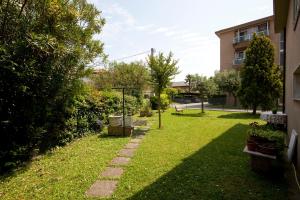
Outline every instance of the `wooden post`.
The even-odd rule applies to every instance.
[[[125,96],[124,91],[125,93],[125,89],[123,86],[122,91],[122,95],[123,97],[122,101],[123,115],[123,138],[125,135]]]

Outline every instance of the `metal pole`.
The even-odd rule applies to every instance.
[[[155,50],[154,48],[151,48],[151,57],[153,57]]]
[[[124,93],[125,89],[123,86],[122,91],[123,98],[122,101],[123,115],[123,138],[125,135],[125,94]]]

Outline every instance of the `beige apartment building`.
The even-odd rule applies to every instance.
[[[293,129],[298,133],[298,140],[296,148],[296,153],[294,163],[297,169],[299,178],[300,172],[300,107],[300,0],[274,0],[275,27],[275,31],[278,33],[284,33],[284,41],[285,50],[284,63],[283,63],[285,71],[285,103],[286,113],[288,117],[288,140]]]
[[[239,69],[242,65],[244,61],[245,57],[245,51],[249,44],[252,38],[254,33],[259,34],[263,34],[269,37],[273,43],[275,47],[275,62],[280,65],[279,61],[280,49],[279,47],[280,43],[280,34],[275,33],[274,24],[274,16],[270,16],[263,18],[257,20],[238,25],[220,30],[214,33],[220,38],[220,71],[231,69]]]
[[[239,70],[244,62],[245,56],[245,52],[252,38],[254,33],[258,34],[262,34],[268,36],[271,40],[275,48],[275,64],[282,65],[280,57],[283,57],[283,39],[280,34],[275,32],[274,25],[274,16],[269,16],[264,18],[263,18],[235,26],[223,29],[215,32],[220,39],[220,71],[228,70],[232,69]],[[226,104],[230,105],[234,105],[234,97],[227,93]]]

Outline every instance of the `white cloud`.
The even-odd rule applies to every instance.
[[[155,26],[152,24],[147,24],[149,25],[136,26],[136,29],[139,31],[147,31],[153,28]]]
[[[135,25],[136,21],[134,17],[125,9],[122,7],[117,3],[113,3],[104,10],[103,11],[104,14],[110,14],[108,15],[118,16],[122,18],[124,22],[124,24],[131,26]]]

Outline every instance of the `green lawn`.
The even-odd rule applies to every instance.
[[[254,120],[258,121],[257,116],[239,113],[208,111],[204,114],[200,114],[197,110],[186,111],[181,115],[173,115],[171,109],[163,114],[163,129],[158,131],[156,122],[142,142],[133,159],[130,163],[120,181],[117,190],[111,199],[153,199],[157,200],[164,199],[251,199],[287,199],[286,182],[280,179],[272,180],[253,173],[250,169],[248,156],[242,152],[245,142],[247,125]],[[0,185],[1,199],[83,199],[85,190],[96,180],[99,173],[118,151],[129,140],[125,138],[99,138],[95,136],[88,136],[80,140],[74,142],[70,145],[55,151],[52,155],[47,155],[35,160],[27,170],[18,173],[14,176],[4,180]]]
[[[128,142],[129,138],[114,138],[100,137],[96,135],[91,135],[76,141],[65,147],[57,149],[47,155],[39,157],[32,162],[27,168],[22,170],[7,178],[2,178],[0,184],[0,199],[9,199],[13,200],[20,199],[32,200],[39,199],[45,200],[54,199],[84,199],[85,197],[84,193],[97,178],[99,174],[123,146]]]

